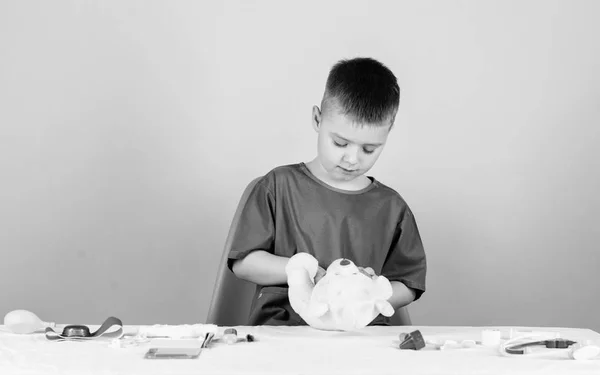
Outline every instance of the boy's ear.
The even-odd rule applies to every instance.
[[[312,111],[312,123],[314,130],[318,132],[320,128],[321,122],[321,111],[318,106],[314,105]]]

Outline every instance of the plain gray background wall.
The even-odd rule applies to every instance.
[[[341,58],[372,55],[396,72],[402,89],[401,107],[391,139],[378,164],[370,173],[400,192],[415,212],[429,259],[428,293],[410,308],[414,323],[421,325],[520,325],[586,327],[600,331],[598,288],[600,187],[600,51],[598,42],[600,1],[352,1],[326,2],[230,1],[216,2],[168,1],[2,1],[0,7],[0,315],[17,308],[31,309],[46,321],[97,323],[112,314],[131,324],[178,324],[204,321],[229,223],[245,185],[276,165],[310,160],[317,148],[310,122],[311,105],[319,103],[329,67]]]

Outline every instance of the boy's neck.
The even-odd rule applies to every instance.
[[[369,186],[372,182],[367,176],[363,175],[357,177],[352,180],[348,181],[336,181],[330,178],[327,172],[319,162],[316,158],[305,163],[306,166],[313,175],[318,179],[324,183],[337,189],[344,190],[352,191],[356,191],[361,190]]]

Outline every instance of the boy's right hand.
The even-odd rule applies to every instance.
[[[326,272],[327,271],[320,266],[319,266],[316,274],[314,280],[314,284],[316,285],[319,280],[323,277],[325,276]]]
[[[369,277],[372,278],[372,279],[377,277],[377,276],[374,271],[371,267],[365,267],[367,268],[362,267],[358,267],[359,271],[360,272]]]

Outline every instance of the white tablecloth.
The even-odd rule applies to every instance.
[[[18,335],[0,331],[0,374],[229,374],[589,374],[600,375],[600,358],[584,361],[576,361],[568,358],[567,350],[544,348],[533,354],[508,357],[501,355],[497,349],[481,347],[440,351],[429,347],[418,351],[398,349],[398,334],[419,329],[427,340],[480,340],[482,329],[495,327],[368,327],[357,333],[329,332],[315,330],[308,327],[236,327],[241,337],[250,332],[258,341],[231,345],[215,342],[195,359],[152,360],[143,358],[150,345],[149,343],[127,348],[112,348],[107,341],[67,342],[50,342],[42,334]],[[576,341],[593,340],[600,345],[600,334],[585,329],[513,327],[520,330],[549,331],[560,332],[560,337]],[[126,333],[134,331],[139,327],[125,326]],[[506,334],[509,327],[496,327]]]

